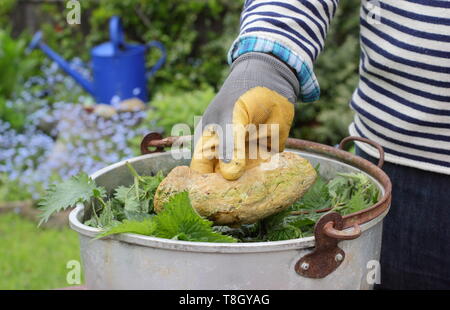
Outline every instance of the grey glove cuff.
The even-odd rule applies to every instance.
[[[231,67],[231,71],[229,77],[225,83],[230,82],[234,84],[238,81],[239,85],[234,86],[243,90],[242,94],[252,88],[259,86],[265,87],[275,91],[287,98],[290,102],[295,103],[300,91],[300,84],[294,72],[283,62],[274,56],[265,53],[251,52],[238,57],[233,63]]]
[[[197,141],[206,127],[213,123],[222,129],[223,134],[220,135],[220,158],[227,162],[232,158],[233,146],[233,134],[231,130],[227,130],[227,124],[231,124],[234,106],[239,97],[251,89],[257,87],[264,87],[276,92],[286,98],[294,104],[299,94],[300,88],[299,82],[293,71],[285,64],[273,56],[262,53],[251,52],[238,57],[232,64],[230,73],[219,92],[208,107],[203,116],[200,124],[198,124],[195,133],[195,140]]]

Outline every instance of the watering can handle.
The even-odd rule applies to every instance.
[[[158,48],[161,52],[161,56],[158,60],[155,65],[150,68],[146,74],[147,78],[149,78],[153,76],[156,72],[156,71],[160,69],[165,62],[166,60],[166,54],[167,56],[166,50],[164,46],[161,42],[156,41],[152,41],[148,43],[147,44],[146,46],[149,50],[149,48],[154,47]]]
[[[122,23],[120,17],[116,16],[113,16],[110,20],[109,25],[110,37],[114,50],[114,55],[118,52],[120,48],[124,46],[124,35]]]

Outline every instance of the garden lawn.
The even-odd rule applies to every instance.
[[[80,261],[79,250],[79,242],[76,233],[68,228],[60,229],[47,229],[37,228],[36,223],[25,219],[14,213],[0,214],[0,289],[55,289],[69,286],[66,281],[66,276],[69,269],[66,268],[67,261],[76,260]]]

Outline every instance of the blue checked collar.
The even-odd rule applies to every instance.
[[[273,55],[283,61],[295,71],[300,84],[301,91],[300,92],[300,100],[303,102],[312,102],[318,100],[320,97],[320,88],[316,77],[312,69],[304,60],[304,59],[285,46],[272,40],[253,36],[247,36],[236,40],[233,44],[228,54],[228,63],[230,64],[237,58],[245,53],[256,52],[268,53]]]

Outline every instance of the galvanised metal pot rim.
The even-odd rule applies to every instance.
[[[116,235],[106,237],[99,240],[92,239],[91,242],[97,242],[103,240],[110,240],[121,241],[126,243],[148,247],[159,248],[177,251],[199,252],[218,253],[244,253],[267,252],[275,252],[304,249],[314,247],[315,241],[313,236],[303,238],[280,241],[257,242],[239,243],[221,243],[199,242],[184,241],[167,239],[128,233]],[[69,217],[70,227],[85,237],[93,238],[102,231],[100,229],[91,227],[83,224],[80,220],[82,217],[84,209],[84,205],[78,204],[76,208],[70,213]],[[361,230],[364,232],[382,221],[388,209],[382,215],[365,224],[361,225]]]
[[[289,138],[286,143],[286,147],[331,158],[357,168],[366,173],[379,182],[383,188],[382,194],[384,194],[377,203],[370,207],[348,215],[343,216],[344,222],[344,228],[348,228],[356,224],[360,225],[369,221],[379,216],[389,209],[392,197],[392,185],[390,179],[382,169],[365,159],[340,149],[346,141],[358,141],[370,144],[377,147],[380,152],[380,161],[379,165],[381,166],[384,161],[384,152],[381,146],[374,142],[364,138],[358,137],[348,137],[343,139],[340,145],[340,148],[337,148],[317,143],[304,140]]]
[[[381,145],[366,138],[360,137],[350,136],[343,139],[338,148],[304,140],[288,138],[286,142],[286,148],[290,148],[303,151],[309,154],[321,155],[358,168],[368,174],[383,186],[383,196],[377,203],[370,207],[365,209],[343,217],[344,221],[344,228],[365,223],[377,217],[389,208],[391,200],[392,185],[389,178],[381,169],[384,162],[384,151]],[[192,140],[192,136],[170,137],[163,138],[162,135],[156,132],[151,132],[143,138],[141,145],[141,153],[145,154],[152,153],[164,152],[164,148],[172,146],[177,141],[185,141]],[[351,141],[356,141],[368,144],[378,149],[379,155],[379,162],[377,166],[362,158],[348,152],[343,151],[345,144]],[[156,147],[154,151],[149,151],[149,147]]]
[[[377,180],[383,187],[383,196],[377,204],[371,207],[356,213],[344,217],[346,231],[356,223],[360,224],[363,232],[380,222],[388,212],[391,194],[391,184],[389,179],[381,169],[369,162],[352,154],[337,149],[329,146],[296,139],[289,139],[287,145],[290,148],[305,151],[314,155],[321,155],[356,167],[364,171]],[[149,247],[162,248],[170,250],[201,252],[236,253],[245,253],[264,252],[283,251],[295,249],[312,248],[315,243],[313,236],[304,238],[281,241],[242,243],[219,243],[193,242],[165,239],[134,234],[121,234],[108,237],[103,239],[111,239],[144,246]],[[78,204],[76,208],[70,213],[69,220],[71,228],[85,236],[94,238],[102,230],[85,225],[80,221],[84,210],[84,204]],[[147,154],[119,162],[104,168],[90,175],[94,179],[109,170],[122,166],[127,162],[131,163],[156,156],[160,156],[160,154]]]

